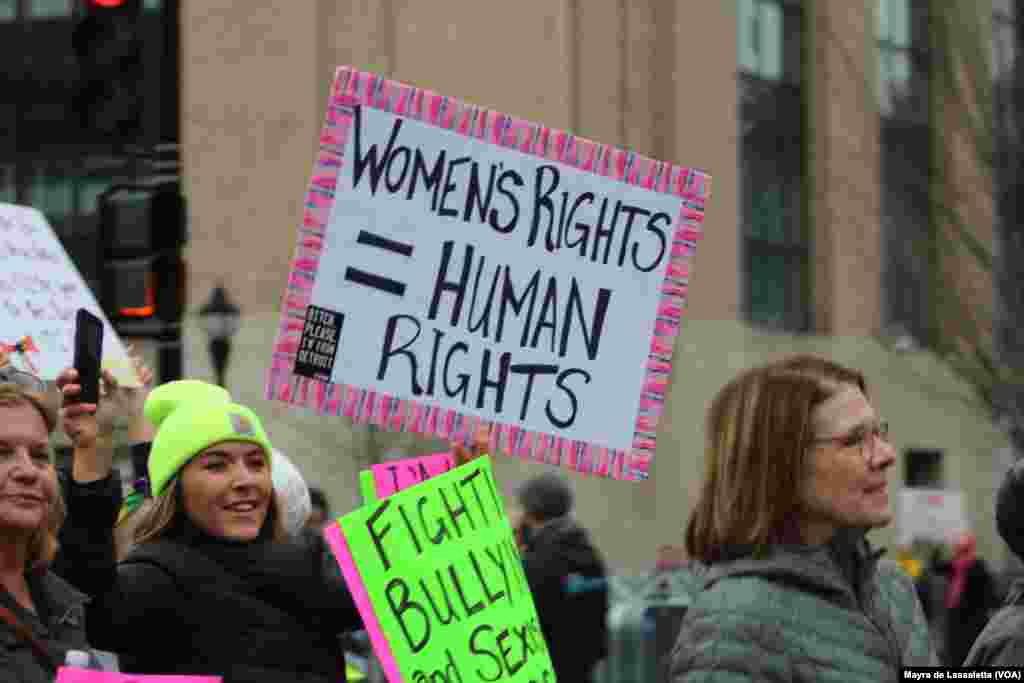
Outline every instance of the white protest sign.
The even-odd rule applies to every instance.
[[[396,397],[415,398],[431,392],[436,403],[455,410],[470,410],[490,420],[506,420],[513,414],[530,431],[559,431],[569,438],[627,450],[632,442],[650,336],[640,333],[655,316],[661,295],[658,286],[667,265],[668,233],[679,199],[576,170],[561,170],[544,160],[523,156],[515,169],[497,178],[491,210],[499,223],[523,221],[509,229],[527,234],[531,213],[538,228],[538,241],[531,245],[531,236],[452,225],[448,210],[462,215],[472,203],[468,165],[454,166],[456,160],[476,161],[482,169],[500,169],[509,151],[416,121],[405,121],[387,158],[383,152],[398,117],[364,107],[348,146],[341,182],[352,191],[338,193],[310,305],[329,310],[345,309],[346,322],[330,374],[331,381],[373,387]],[[587,252],[627,253],[623,267],[610,267],[578,257],[579,249],[544,250],[543,223],[556,209],[563,191],[577,204],[574,221],[595,223],[604,212],[607,230],[615,232],[616,206],[636,207],[639,213],[618,219],[619,234],[601,240],[591,236]],[[431,163],[446,154],[447,192],[438,181],[430,192],[420,176],[405,171],[405,183],[389,184],[383,162],[397,157],[392,178],[403,172],[402,159],[423,156]],[[550,196],[552,207],[517,207],[515,196],[502,191],[535,179]],[[407,246],[408,256],[363,240],[367,234]],[[379,176],[357,161],[377,146]],[[387,277],[404,290],[382,289],[374,279],[358,277],[363,273]],[[355,334],[357,328],[379,334]]]
[[[938,489],[908,488],[900,491],[898,525],[899,545],[909,545],[915,541],[929,541],[939,543],[948,543],[957,534],[970,531],[965,509],[963,492]]]
[[[75,314],[80,307],[102,318],[105,327],[103,364],[124,386],[139,386],[139,381],[126,351],[84,280],[43,215],[33,208],[0,203],[0,347],[8,351],[12,362],[46,380],[54,380],[61,371],[73,365]],[[10,347],[26,338],[32,341],[26,354],[10,353]]]
[[[378,422],[382,427],[444,436],[468,433],[472,419],[499,425],[501,450],[623,479],[646,479],[671,365],[672,348],[688,287],[688,265],[697,240],[711,180],[699,171],[647,159],[349,69],[340,69],[311,187],[268,386],[269,396],[297,402],[292,386],[317,395],[316,409]],[[624,455],[627,465],[615,471],[584,463],[594,450]],[[368,98],[359,97],[359,78],[366,78]],[[387,104],[373,94],[388,91]]]

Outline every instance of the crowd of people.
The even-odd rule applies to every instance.
[[[222,388],[201,381],[181,380],[153,387],[152,372],[137,360],[140,388],[123,387],[104,372],[100,404],[82,403],[76,371],[65,370],[52,387],[0,360],[0,681],[49,682],[71,652],[111,651],[123,672],[218,675],[227,683],[344,681],[344,653],[364,624],[320,530],[332,517],[324,493],[308,486],[293,462],[273,447],[259,417]],[[742,372],[720,390],[708,407],[703,485],[685,529],[686,571],[698,579],[669,659],[673,683],[705,681],[887,681],[899,679],[901,667],[937,665],[942,649],[947,663],[1024,666],[1024,582],[1011,590],[1005,607],[994,615],[967,607],[996,604],[990,576],[969,536],[957,541],[954,556],[940,569],[948,579],[943,604],[960,630],[938,649],[929,629],[927,584],[872,547],[865,534],[893,521],[886,478],[897,456],[862,373],[819,356],[794,356]],[[515,528],[525,570],[558,681],[590,681],[609,644],[607,567],[586,531],[573,515],[573,494],[566,479],[549,470],[525,482],[514,494],[521,512]],[[111,451],[112,410],[133,421],[145,452],[145,475],[124,496]],[[1024,465],[1010,472],[997,498],[998,531],[1014,551],[1024,555]],[[74,447],[68,466],[55,467],[51,436],[60,425]],[[481,432],[470,447],[451,444],[459,463],[483,454],[489,439]]]

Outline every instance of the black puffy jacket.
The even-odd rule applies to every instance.
[[[337,634],[362,627],[358,612],[324,543],[310,544],[266,543],[251,550],[267,553],[266,566],[258,559],[250,563],[251,573],[244,566],[228,567],[201,546],[171,537],[138,545],[118,567],[116,585],[89,608],[89,637],[94,646],[118,653],[122,670],[131,673],[221,675],[225,683],[255,683],[293,681],[300,683],[337,683],[344,680],[344,661]]]
[[[608,632],[607,628],[608,590],[605,565],[585,530],[569,517],[552,519],[532,534],[523,553],[524,569],[529,584],[558,681],[584,682],[591,679],[595,666],[608,653]]]
[[[86,483],[74,482],[70,468],[59,468],[58,479],[67,510],[66,519],[58,535],[59,549],[51,568],[53,572],[90,597],[105,589],[110,583],[109,578],[115,567],[113,530],[122,502],[121,482],[114,471],[104,479]]]

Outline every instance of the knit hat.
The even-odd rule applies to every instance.
[[[299,470],[291,460],[281,452],[275,449],[273,453],[274,464],[272,470],[273,486],[279,506],[283,515],[285,528],[291,537],[298,536],[304,527],[312,509],[310,492],[306,482]]]
[[[569,484],[564,478],[553,472],[548,472],[525,481],[517,490],[516,496],[524,511],[541,521],[545,521],[567,515],[571,510],[573,503],[573,495]]]
[[[995,513],[998,532],[1011,550],[1019,557],[1024,559],[1024,460],[1019,460],[1010,468],[1000,485],[996,495]]]
[[[232,402],[229,392],[220,387],[196,380],[179,380],[162,385],[153,390],[147,399],[144,408],[144,414],[156,430],[148,460],[149,481],[153,497],[159,496],[173,477],[198,453],[215,444],[228,441],[248,442],[261,446],[269,459],[273,450],[259,419],[250,409]]]

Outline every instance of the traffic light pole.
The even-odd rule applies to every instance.
[[[173,190],[181,195],[180,112],[180,11],[179,0],[164,0],[162,5],[163,53],[161,60],[160,134],[160,147],[167,145],[169,150],[173,150],[175,175]],[[157,293],[158,301],[173,297],[178,304],[171,320],[163,316],[163,327],[159,340],[159,372],[162,383],[184,377],[183,364],[182,320],[185,305],[184,266],[181,240],[173,249],[161,250],[155,268],[160,275],[161,287]],[[182,216],[182,221],[187,221],[187,216]]]

